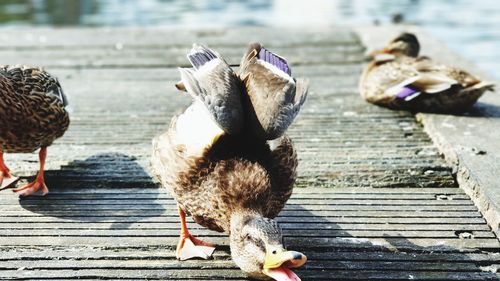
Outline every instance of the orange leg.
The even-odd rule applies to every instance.
[[[179,242],[177,246],[176,255],[177,259],[181,260],[185,260],[196,257],[207,259],[210,257],[215,249],[215,245],[211,243],[205,242],[195,237],[190,234],[187,228],[186,220],[184,211],[178,206],[178,211],[180,219],[181,225],[181,232]]]
[[[18,178],[13,176],[7,166],[5,165],[3,157],[3,151],[0,150],[0,189],[3,189],[11,185],[16,182]]]
[[[44,175],[44,171],[45,161],[47,153],[47,148],[43,146],[40,150],[39,155],[40,168],[37,176],[35,180],[31,183],[23,187],[12,190],[17,193],[21,196],[28,196],[37,193],[42,196],[48,194],[48,189],[45,183]]]

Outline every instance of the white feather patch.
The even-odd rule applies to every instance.
[[[217,58],[216,58],[209,61],[203,65],[197,70],[194,73],[195,78],[198,79],[202,77],[206,77],[212,73],[213,69],[223,62],[221,59]]]
[[[214,140],[221,136],[224,132],[213,120],[209,112],[206,108],[204,104],[198,101],[194,101],[192,105],[188,107],[184,113],[178,117],[176,125],[176,138],[177,144],[181,144],[185,146],[188,155],[198,155],[203,152],[203,150],[213,144]]]
[[[377,54],[374,56],[374,60],[377,62],[384,62],[393,61],[395,59],[395,55],[391,54],[383,53],[379,53],[381,54]]]
[[[395,96],[399,93],[402,88],[411,84],[420,79],[420,76],[413,76],[389,88],[385,91],[386,94],[391,96]]]
[[[419,79],[413,83],[414,86],[426,93],[431,94],[439,93],[448,89],[453,85],[457,84],[457,81],[448,77],[444,75],[434,74],[427,74],[425,75],[421,75]]]
[[[262,65],[273,73],[293,83],[295,83],[295,82],[292,77],[274,65],[265,61],[261,60],[257,60],[257,63],[263,64]]]

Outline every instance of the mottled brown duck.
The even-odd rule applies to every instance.
[[[436,62],[427,57],[419,56],[420,45],[416,35],[409,33],[403,33],[391,41],[386,47],[371,54],[372,60],[366,67],[361,77],[359,86],[361,95],[368,102],[393,109],[398,109],[422,112],[449,113],[459,113],[468,109],[488,90],[493,90],[493,83],[485,82],[461,69]]]
[[[35,181],[13,191],[24,197],[33,194],[44,195],[49,192],[44,179],[44,168],[47,151],[47,147],[51,145],[55,139],[61,137],[69,126],[69,116],[66,110],[67,100],[57,79],[40,68],[24,66],[0,66],[0,185],[2,189],[14,184],[17,179],[10,171],[4,162],[3,153],[31,153],[40,148],[39,154],[40,168]]]
[[[182,260],[194,257],[208,258],[214,250],[215,245],[201,240],[191,235],[187,229],[185,214],[190,215],[196,223],[215,231],[229,234],[230,247],[233,260],[249,276],[260,279],[273,279],[281,281],[296,281],[301,279],[290,269],[304,265],[306,258],[302,253],[285,250],[282,240],[282,232],[274,218],[278,215],[291,195],[296,176],[297,158],[292,142],[284,133],[297,114],[307,95],[307,84],[296,88],[286,60],[266,50],[259,44],[253,44],[242,60],[247,61],[250,52],[254,64],[260,65],[243,71],[245,83],[236,75],[220,55],[205,47],[195,45],[188,56],[194,69],[181,69],[182,80],[176,87],[187,91],[193,98],[193,103],[182,113],[172,119],[169,130],[153,140],[152,170],[163,186],[167,187],[177,202],[181,224],[181,237],[175,254]],[[256,104],[247,92],[268,95],[267,102],[260,102],[265,98],[261,96]]]

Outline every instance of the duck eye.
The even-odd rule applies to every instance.
[[[274,250],[273,249],[272,254],[276,255],[274,254],[277,254],[277,252],[278,251]]]

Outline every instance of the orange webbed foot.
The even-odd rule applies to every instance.
[[[189,234],[186,236],[181,236],[179,242],[177,246],[176,255],[177,259],[181,260],[185,260],[198,257],[199,258],[207,259],[211,257],[215,249],[215,244],[203,241]]]
[[[25,196],[34,195],[42,196],[47,195],[49,191],[44,181],[36,180],[35,181],[23,187],[15,189],[12,191],[14,192],[21,196]]]
[[[39,152],[40,168],[35,181],[23,187],[15,189],[12,191],[22,196],[37,195],[42,196],[47,195],[49,191],[45,183],[44,176],[44,171],[45,161],[47,153],[47,147],[42,147]]]
[[[9,168],[5,165],[3,156],[3,152],[4,151],[0,150],[0,190],[1,190],[10,186],[16,182],[19,178],[12,175],[10,172]]]
[[[14,176],[10,174],[4,175],[1,171],[0,174],[0,190],[7,188],[12,185],[16,183],[19,179],[19,178]]]

